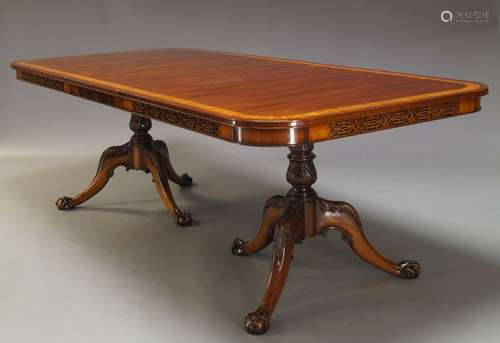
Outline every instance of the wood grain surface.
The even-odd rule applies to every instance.
[[[40,59],[14,62],[12,66],[18,73],[19,79],[127,110],[230,141],[254,145],[289,145],[343,137],[476,111],[480,108],[479,97],[487,93],[487,86],[480,83],[309,62],[195,49],[161,49],[157,50],[124,52]],[[191,117],[186,120],[178,118],[179,114]],[[134,108],[143,109],[142,113]]]

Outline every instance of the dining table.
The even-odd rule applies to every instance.
[[[169,124],[230,143],[267,148],[286,147],[289,164],[285,174],[290,187],[286,194],[272,196],[265,202],[260,226],[251,240],[235,238],[229,248],[237,257],[251,255],[271,245],[272,249],[270,270],[262,301],[243,320],[244,327],[251,334],[265,334],[284,287],[296,244],[317,235],[323,235],[330,230],[337,230],[356,255],[371,265],[400,279],[416,279],[421,272],[421,264],[409,258],[392,260],[381,254],[369,241],[356,208],[346,202],[329,200],[320,196],[312,186],[317,179],[313,149],[315,144],[353,136],[448,118],[479,111],[481,97],[487,94],[489,88],[482,83],[430,76],[238,53],[184,48],[165,48],[153,50],[116,52],[20,60],[11,64],[19,80],[129,112],[129,126],[133,133],[126,143],[106,148],[100,157],[96,175],[79,194],[57,198],[56,205],[59,210],[70,210],[90,199],[103,189],[117,167],[122,166],[129,170],[141,170],[151,175],[162,202],[179,227],[192,225],[191,213],[177,206],[171,190],[171,182],[185,188],[193,184],[189,174],[177,174],[170,159],[167,144],[162,140],[155,140],[149,133],[153,121]],[[236,227],[248,224],[235,217]],[[72,139],[79,140],[80,133],[76,127]],[[78,144],[74,149],[85,149],[85,144]],[[193,135],[184,135],[187,142]]]

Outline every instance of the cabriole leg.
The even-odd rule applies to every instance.
[[[405,279],[414,279],[419,276],[421,267],[418,262],[411,260],[403,260],[398,263],[395,263],[381,255],[370,243],[363,232],[360,218],[353,206],[347,203],[338,201],[329,201],[318,197],[319,218],[318,223],[320,232],[331,229],[335,229],[341,232],[355,253],[361,258],[373,266],[397,277]]]
[[[245,256],[250,255],[268,246],[272,242],[275,222],[283,213],[287,204],[287,198],[283,196],[277,195],[270,198],[266,203],[264,207],[262,220],[260,228],[258,232],[252,241],[244,241],[240,238],[236,238],[231,245],[231,250],[234,255],[241,256]]]
[[[268,329],[272,314],[278,302],[286,281],[290,264],[293,257],[293,250],[296,243],[300,238],[303,232],[304,222],[304,209],[300,204],[290,203],[285,212],[275,225],[273,239],[273,247],[271,268],[264,296],[259,307],[254,311],[247,315],[244,322],[245,328],[249,333],[256,335],[265,333]]]
[[[311,186],[316,180],[317,176],[313,160],[315,156],[312,152],[313,148],[312,143],[290,147],[290,152],[288,156],[290,163],[286,174],[287,180],[292,186],[286,196],[273,196],[266,204],[260,229],[252,241],[246,242],[240,239],[233,240],[231,248],[234,255],[250,255],[265,247],[273,242],[271,269],[263,299],[257,309],[247,315],[244,322],[245,328],[250,334],[261,334],[266,332],[269,327],[272,314],[284,288],[295,245],[308,237],[323,233],[330,229],[335,229],[340,231],[345,241],[349,243],[354,252],[368,263],[384,271],[403,279],[414,279],[418,277],[421,269],[419,264],[412,260],[405,260],[395,263],[387,259],[376,250],[369,242],[364,234],[358,214],[354,208],[348,203],[335,201],[329,201],[318,197]]]
[[[129,144],[124,144],[126,145],[110,147],[104,151],[100,159],[97,172],[95,176],[88,186],[80,193],[73,197],[69,197],[65,196],[58,199],[57,198],[56,205],[59,210],[67,210],[72,209],[88,200],[102,190],[113,175],[113,171],[119,166],[126,166],[128,159],[128,150]]]
[[[152,172],[156,188],[164,205],[172,214],[176,219],[177,225],[182,226],[187,226],[191,225],[192,221],[190,214],[179,209],[174,200],[169,184],[169,180],[183,186],[187,186],[192,184],[192,179],[186,174],[179,176],[174,170],[170,161],[167,146],[163,141],[156,140],[154,141],[148,133],[152,126],[151,119],[134,114],[132,114],[129,126],[134,133],[129,142],[121,146],[111,147],[105,150],[100,159],[98,170],[96,175],[87,188],[74,197],[65,197],[59,198],[56,202],[57,208],[61,210],[68,210],[88,200],[104,188],[116,167],[123,166],[128,170],[141,170],[147,173]]]

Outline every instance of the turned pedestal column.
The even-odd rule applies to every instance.
[[[186,174],[179,176],[172,167],[167,146],[162,140],[154,140],[148,132],[152,127],[151,119],[132,113],[129,126],[134,133],[129,142],[123,145],[109,147],[103,153],[100,159],[96,175],[87,187],[74,197],[61,197],[56,202],[57,208],[61,210],[69,210],[85,202],[102,190],[112,176],[115,169],[120,166],[124,166],[128,170],[141,170],[147,173],[151,173],[157,190],[166,209],[175,217],[178,226],[189,226],[192,222],[190,214],[179,209],[176,204],[169,185],[169,180],[181,186],[188,186],[192,184],[192,178]]]
[[[318,179],[314,162],[313,144],[290,146],[288,157],[290,161],[286,177],[291,186],[286,196],[277,195],[270,198],[265,204],[262,222],[259,230],[253,240],[249,241],[234,239],[231,248],[233,254],[243,256],[252,254],[273,243],[271,269],[263,299],[257,309],[247,315],[244,322],[246,330],[252,334],[261,334],[267,331],[271,317],[284,287],[288,271],[292,260],[295,244],[301,242],[306,238],[321,234],[331,229],[340,231],[344,239],[358,256],[375,267],[402,279],[414,279],[418,277],[420,272],[420,266],[416,261],[406,260],[396,263],[384,257],[371,245],[364,234],[359,216],[354,207],[347,203],[338,201],[330,201],[319,197],[311,186]]]

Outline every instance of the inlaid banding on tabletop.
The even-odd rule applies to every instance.
[[[153,50],[40,59],[14,62],[12,66],[21,80],[68,93],[82,98],[152,118],[190,130],[235,143],[258,146],[291,145],[323,141],[475,112],[480,109],[480,97],[488,93],[488,86],[477,82],[327,64],[195,49],[159,49]]]
[[[186,173],[178,174],[173,166],[166,143],[149,135],[153,119],[234,143],[256,146],[288,146],[286,178],[291,187],[285,195],[274,195],[265,203],[260,227],[252,240],[234,239],[230,251],[236,256],[248,256],[272,245],[271,268],[263,298],[255,311],[249,313],[244,320],[245,329],[252,334],[262,334],[268,330],[272,316],[285,285],[289,268],[294,257],[294,247],[306,239],[335,229],[341,233],[343,239],[359,257],[380,270],[402,279],[417,279],[421,272],[421,265],[413,259],[391,260],[380,253],[367,238],[358,213],[353,205],[320,197],[313,186],[317,179],[314,148],[316,142],[426,122],[478,111],[480,107],[480,97],[488,93],[488,86],[475,82],[383,71],[194,49],[161,49],[154,50],[53,58],[14,62],[12,66],[21,80],[130,112],[129,128],[134,133],[126,144],[108,147],[102,154],[95,177],[84,190],[72,197],[64,196],[55,201],[58,209],[69,210],[84,203],[102,190],[118,166],[150,173],[161,200],[179,227],[193,224],[191,215],[177,206],[169,183],[185,187],[193,185],[193,179]]]

